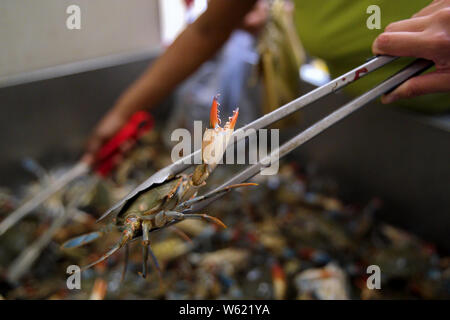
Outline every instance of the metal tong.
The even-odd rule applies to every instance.
[[[378,85],[317,122],[282,145],[265,158],[248,167],[218,187],[203,196],[202,200],[197,202],[191,207],[183,211],[183,213],[192,213],[200,210],[219,197],[223,197],[224,193],[213,194],[229,185],[244,182],[256,175],[268,164],[273,163],[322,132],[331,126],[376,98],[392,90],[410,78],[423,72],[432,66],[433,62],[421,59],[417,59],[406,67]],[[316,89],[259,118],[234,132],[232,140],[235,144],[246,137],[245,132],[249,129],[257,130],[268,126],[286,117],[308,105],[358,80],[363,77],[397,59],[399,57],[383,56],[377,56],[360,66]],[[141,192],[146,190],[154,184],[162,183],[168,178],[181,172],[192,166],[194,157],[198,156],[201,150],[199,149],[189,155],[158,171],[104,213],[97,221],[104,219],[120,208],[128,201],[132,199]],[[230,147],[235,147],[232,143]]]

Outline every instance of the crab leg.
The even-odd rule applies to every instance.
[[[82,268],[81,270],[83,271],[88,269],[97,264],[107,259],[108,258],[123,246],[123,244],[119,243],[118,243],[115,245],[106,253],[97,260],[83,267]]]
[[[129,253],[129,245],[128,242],[125,246],[124,261],[124,265],[121,277],[121,284],[124,280],[126,275],[128,265]]]
[[[179,205],[178,205],[177,209],[184,209],[188,208],[192,205],[206,200],[210,198],[214,197],[227,192],[231,189],[246,186],[257,186],[257,184],[255,183],[238,183],[240,184],[235,184],[226,186],[221,189],[215,191],[211,193],[193,198],[184,202]]]
[[[173,211],[167,211],[166,210],[165,215],[179,221],[187,219],[201,219],[209,221],[217,224],[226,229],[226,225],[219,219],[205,214],[184,214],[179,212]]]
[[[149,246],[147,245],[143,245],[142,250],[143,248],[143,259],[142,272],[142,276],[145,280],[147,273],[147,269],[148,253],[149,249],[148,251]]]
[[[150,220],[144,220],[142,223],[142,234],[143,256],[143,264],[142,277],[146,279],[148,267],[147,262],[148,262],[148,258],[149,252],[152,259],[159,274],[159,277],[162,278],[161,271],[159,264],[156,257],[153,252],[150,246],[150,242],[149,237],[150,231],[152,228],[152,224]]]
[[[192,242],[192,240],[185,232],[178,228],[174,226],[169,226],[170,230],[177,234],[179,236],[184,240],[190,242]]]
[[[105,260],[128,243],[132,238],[133,237],[133,233],[129,229],[125,229],[120,240],[107,252],[97,260],[91,263],[86,266],[82,267],[82,271],[83,271]]]
[[[149,232],[151,228],[151,222],[145,219],[142,223],[142,236],[143,256],[143,261],[142,278],[146,278],[147,273],[147,269],[148,253],[150,244],[149,237]]]
[[[149,252],[156,269],[157,269],[159,278],[160,278],[160,281],[162,281],[162,271],[160,267],[159,263],[155,255],[150,246],[148,246]]]

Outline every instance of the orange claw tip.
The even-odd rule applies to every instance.
[[[238,185],[242,186],[258,186],[258,183],[248,182],[246,183],[242,183]]]
[[[211,128],[216,128],[219,123],[220,125],[220,120],[218,112],[218,104],[219,106],[218,100],[218,96],[220,95],[216,95],[213,100],[210,113],[210,124]]]
[[[248,183],[242,183],[238,184],[230,185],[224,188],[227,188],[225,189],[237,188],[247,186],[256,186],[259,184],[255,183],[250,183],[250,182]]]
[[[215,218],[217,219],[214,219],[216,223],[217,224],[222,227],[222,228],[227,229],[227,228],[226,224],[221,221],[222,220]]]
[[[229,121],[226,126],[227,128],[234,129],[238,116],[239,112],[239,108],[237,108],[237,109],[233,111],[233,115]]]

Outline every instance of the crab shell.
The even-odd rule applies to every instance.
[[[207,128],[203,136],[202,145],[202,161],[210,166],[215,166],[222,158],[234,130],[238,115],[239,109],[234,110],[232,115],[227,122],[224,127],[220,127],[220,119],[218,113],[218,106],[217,95],[213,101],[210,114],[210,128]]]

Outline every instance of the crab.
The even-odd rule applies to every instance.
[[[102,230],[85,234],[69,240],[63,244],[63,248],[75,248],[91,242],[114,229],[119,230],[122,234],[118,242],[97,260],[82,268],[84,270],[93,266],[105,260],[124,246],[128,247],[128,243],[140,237],[143,250],[143,264],[142,275],[145,279],[147,272],[147,263],[149,252],[159,272],[159,266],[156,258],[151,249],[149,236],[152,231],[163,229],[179,221],[187,219],[201,219],[215,223],[222,227],[226,228],[225,224],[217,218],[206,214],[192,213],[183,213],[184,210],[189,208],[197,202],[205,200],[205,196],[197,196],[198,190],[206,185],[206,181],[216,167],[223,155],[232,135],[238,117],[239,109],[234,110],[232,115],[223,127],[220,127],[219,108],[217,96],[213,100],[210,115],[210,124],[204,133],[202,141],[202,163],[196,166],[191,174],[183,173],[170,177],[162,183],[153,185],[126,202],[112,222]],[[219,193],[226,192],[233,188],[255,185],[255,183],[243,183],[228,186],[207,196],[214,197]]]

